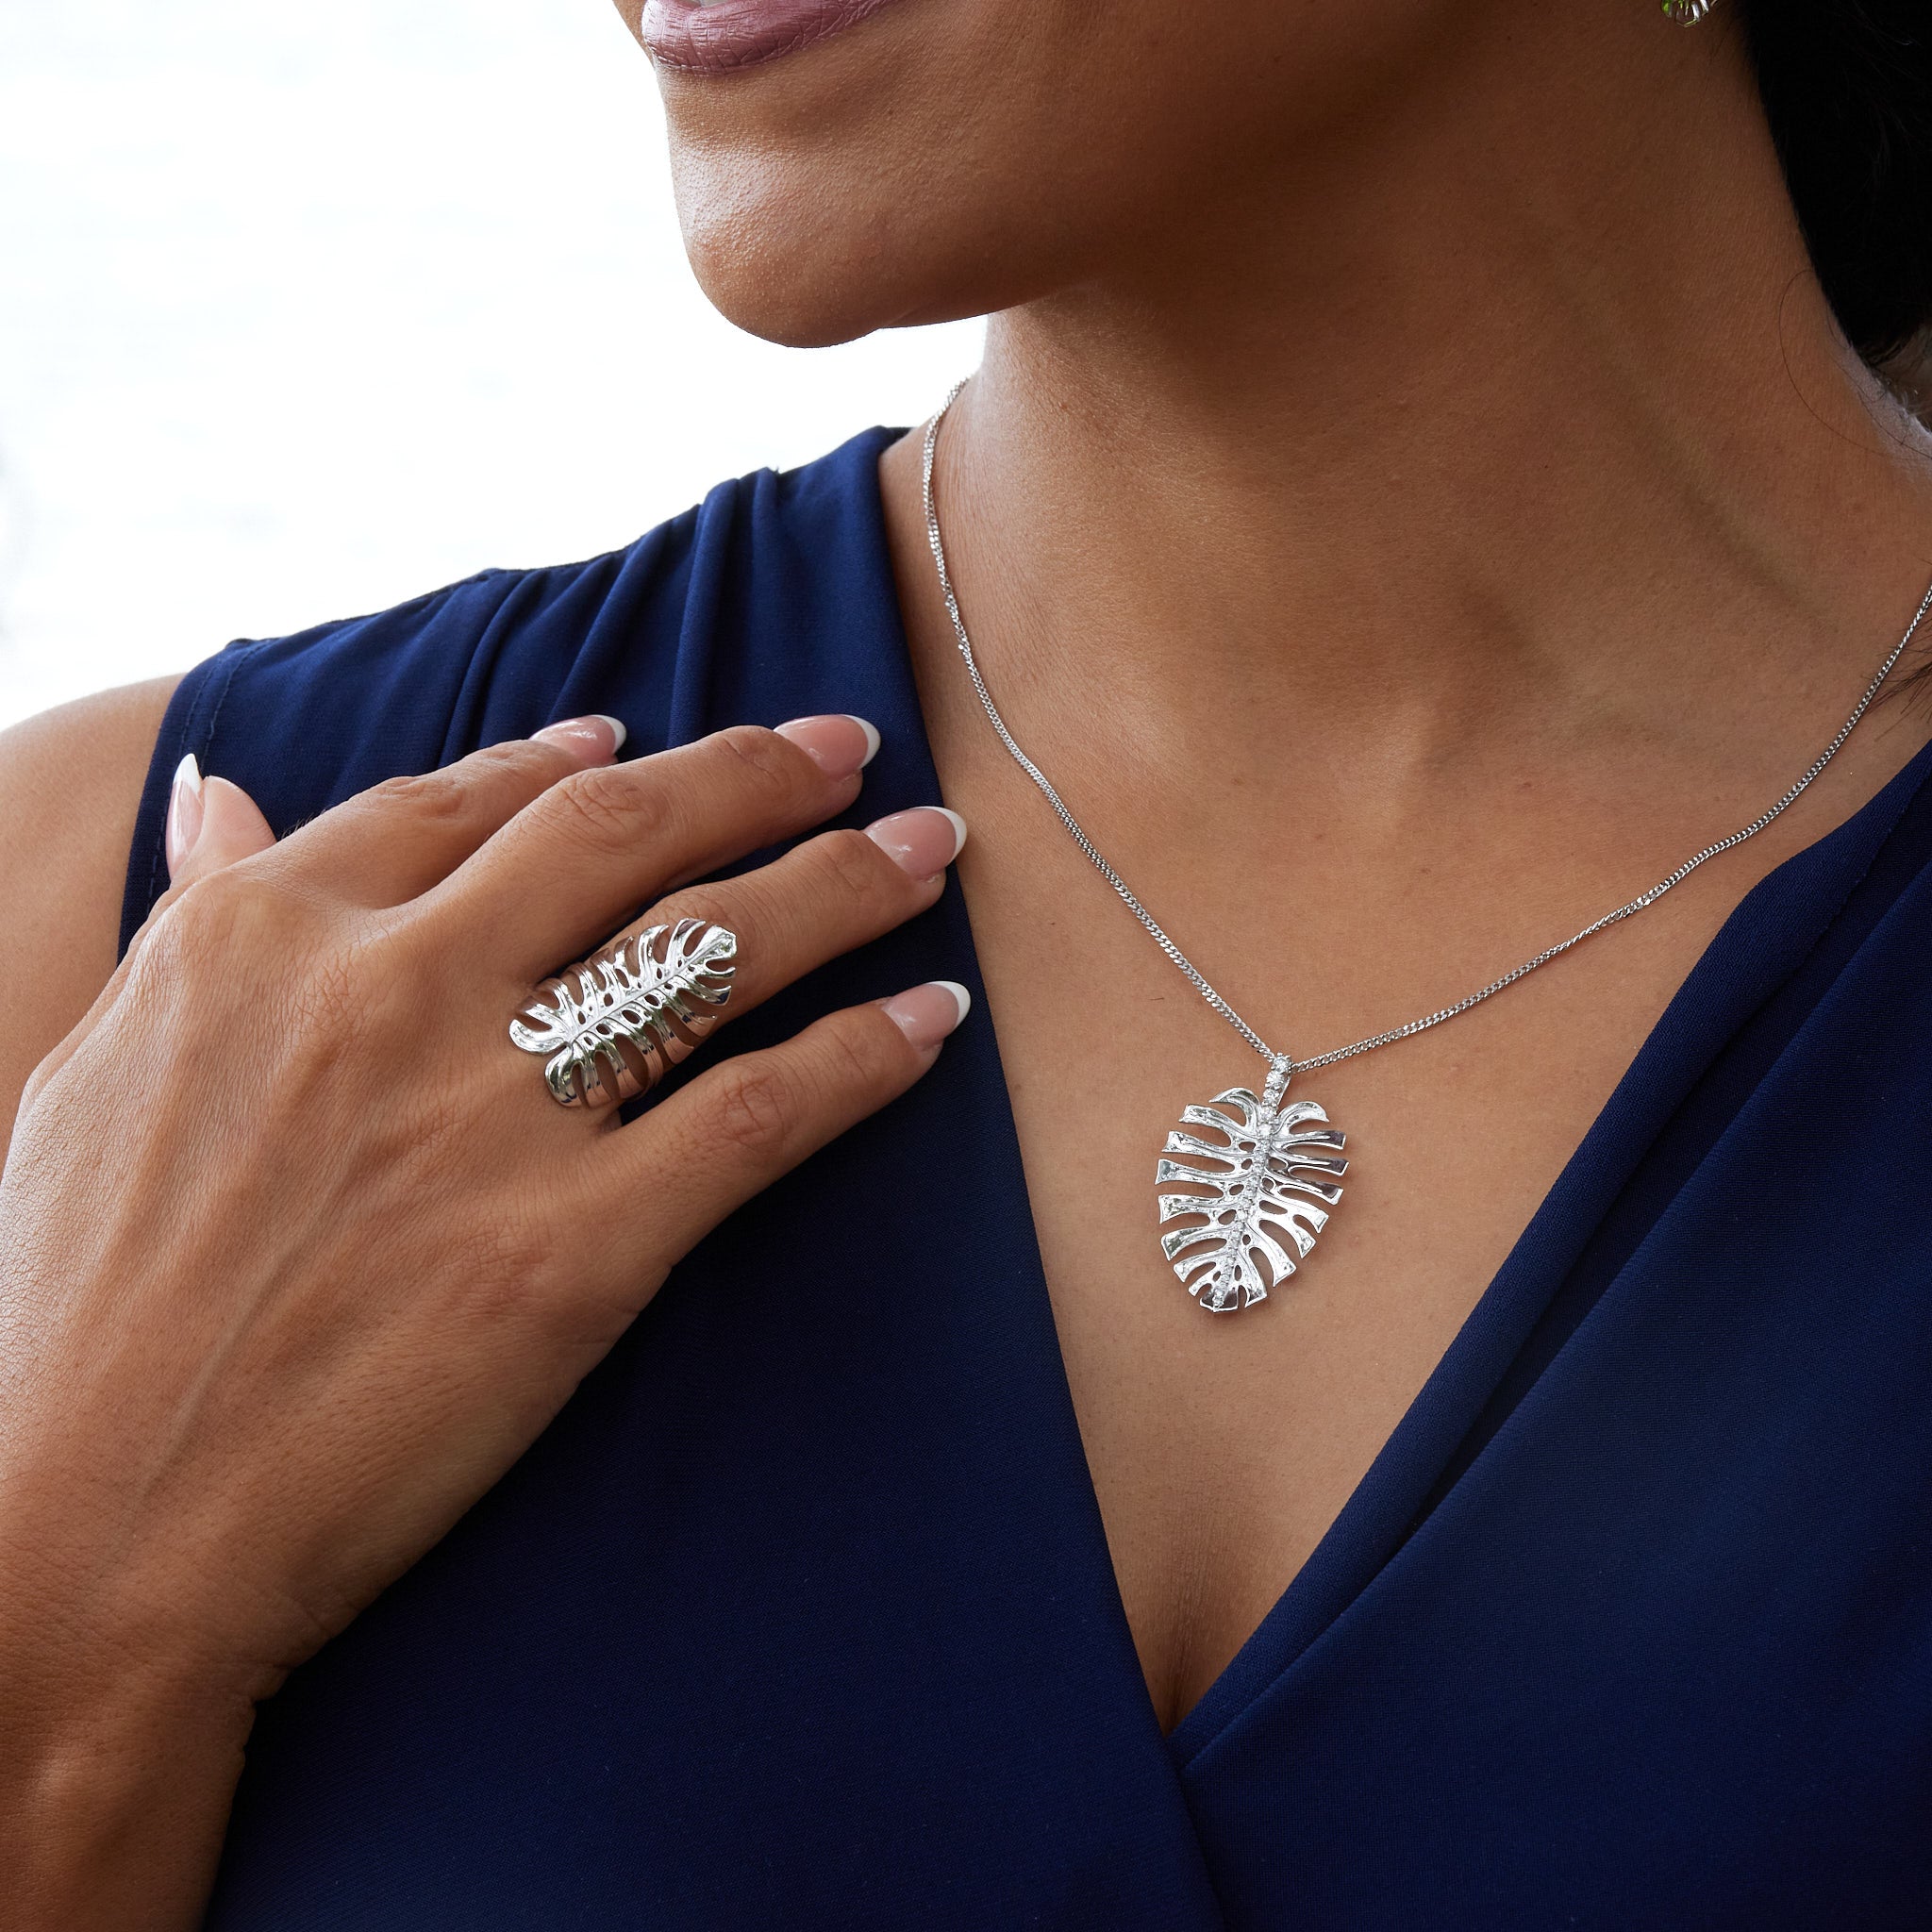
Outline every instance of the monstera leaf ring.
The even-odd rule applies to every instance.
[[[522,1007],[509,1027],[511,1042],[524,1051],[547,1057],[543,1075],[552,1096],[563,1106],[606,1107],[647,1091],[701,1042],[716,1024],[730,994],[737,958],[738,939],[727,927],[687,917],[671,925],[654,925],[541,985]]]

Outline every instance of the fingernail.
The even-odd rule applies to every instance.
[[[958,813],[941,807],[919,807],[883,817],[867,827],[867,834],[906,871],[918,878],[928,878],[945,870],[963,846],[967,834],[966,823]]]
[[[821,714],[790,721],[774,727],[777,733],[799,744],[828,775],[837,778],[847,777],[870,763],[880,746],[880,733],[869,721],[850,714]]]
[[[176,871],[196,843],[204,817],[203,780],[195,755],[189,753],[179,761],[173,778],[165,834],[165,853],[171,875]]]
[[[958,982],[938,980],[918,985],[880,1004],[914,1046],[923,1050],[935,1047],[961,1024],[971,1007],[971,996],[966,987]]]
[[[627,740],[627,728],[619,719],[606,714],[588,714],[554,723],[531,735],[536,741],[559,745],[592,763],[612,759]]]

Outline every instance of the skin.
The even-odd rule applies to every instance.
[[[1637,0],[1167,4],[1169,0],[905,0],[817,50],[724,79],[661,74],[683,232],[706,292],[741,326],[799,343],[991,309],[986,361],[946,425],[938,490],[962,608],[1006,719],[1138,894],[1265,1038],[1308,1056],[1437,1010],[1635,895],[1778,798],[1841,723],[1932,576],[1929,440],[1841,341],[1807,260],[1733,14],[1686,33]],[[962,675],[926,552],[912,438],[880,466],[901,593],[943,794],[976,828],[960,867],[1074,1401],[1127,1614],[1160,1722],[1175,1724],[1237,1652],[1336,1518],[1697,958],[1751,886],[1868,800],[1926,741],[1923,705],[1879,706],[1796,808],[1641,915],[1445,1028],[1296,1082],[1347,1131],[1355,1170],[1313,1264],[1262,1310],[1216,1322],[1182,1301],[1152,1237],[1151,1158],[1182,1107],[1265,1071],[1121,908],[993,736]]]
[[[1683,34],[1635,0],[1164,4],[1158,0],[902,0],[846,34],[724,79],[663,73],[675,190],[695,270],[732,320],[782,341],[830,342],[882,325],[993,310],[985,367],[947,424],[938,485],[963,608],[1008,720],[1141,896],[1267,1037],[1307,1055],[1433,1010],[1631,896],[1774,799],[1831,737],[1932,575],[1932,451],[1839,337],[1810,275],[1731,20]],[[541,1226],[497,1221],[487,1319],[434,1257],[452,1242],[473,1257],[479,1201],[536,1202],[527,1144],[584,1129],[471,1042],[358,1032],[304,959],[411,946],[491,916],[461,869],[528,845],[573,786],[654,783],[560,769],[561,750],[504,752],[487,782],[529,789],[521,812],[450,820],[406,788],[326,815],[273,851],[246,799],[209,782],[208,865],[104,994],[135,793],[165,690],[146,686],[54,714],[0,741],[0,881],[17,907],[0,959],[0,1026],[27,1091],[6,1170],[0,1617],[13,1704],[0,1823],[41,1924],[192,1924],[215,1856],[252,1700],[411,1559],[537,1429],[638,1298],[596,1258],[565,1280]],[[1347,1129],[1357,1170],[1313,1264],[1260,1310],[1215,1322],[1181,1295],[1151,1239],[1151,1156],[1182,1106],[1262,1071],[1120,908],[992,737],[963,679],[924,550],[915,449],[901,442],[880,466],[903,606],[944,795],[975,827],[960,866],[1077,1413],[1155,1713],[1171,1726],[1213,1681],[1332,1523],[1696,958],[1752,884],[1861,806],[1927,739],[1918,707],[1881,706],[1792,812],[1643,914],[1450,1026],[1296,1083]],[[655,1109],[604,1151],[691,1191],[730,1148],[731,1199],[908,1081],[927,1054],[868,1008],[805,1056],[768,1132],[734,1132],[730,1074],[707,1123]],[[316,1014],[292,1060],[336,1131],[305,1139],[307,1108],[195,1091],[184,1047],[234,1011],[238,981]],[[475,1083],[437,1098],[463,1128],[403,1192],[373,1178],[409,1119],[378,1048]],[[837,951],[917,908],[888,858],[848,925],[791,951]],[[611,921],[704,856],[625,843],[635,870],[604,896]],[[684,1223],[627,1232],[664,1266],[732,1201],[693,1191]],[[703,780],[716,851],[762,844],[729,805],[735,751]],[[503,973],[445,1024],[491,1026],[522,962],[480,947]],[[379,1419],[428,1400],[459,1453],[441,1455]],[[423,1298],[375,1323],[384,1256],[400,1251]],[[824,895],[774,893],[774,943]],[[598,902],[553,890],[558,941]],[[773,810],[801,832],[851,793]],[[288,1204],[311,1190],[336,1208],[325,1229]],[[99,1137],[96,1093],[132,1105]]]
[[[778,1047],[719,1061],[634,1122],[555,1106],[500,1034],[534,983],[650,907],[626,931],[692,914],[730,925],[743,943],[725,1019],[933,903],[958,835],[940,812],[895,812],[870,830],[821,832],[740,880],[685,883],[843,810],[860,791],[863,728],[836,717],[772,730],[745,725],[651,758],[616,765],[611,725],[584,720],[365,793],[277,843],[245,794],[217,779],[175,795],[171,889],[89,1012],[27,1079],[0,1186],[0,1639],[7,1659],[0,1795],[10,1922],[29,1926],[192,1925],[205,1900],[255,1705],[426,1550],[532,1441],[693,1242],[733,1208],[914,1081],[960,1015],[950,991],[931,986],[824,1017]],[[258,1080],[214,1083],[192,1071],[211,1038]],[[125,1128],[100,1135],[98,1096],[113,1087]],[[427,1012],[408,988],[441,990]]]

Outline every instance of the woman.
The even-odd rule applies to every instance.
[[[1915,0],[1733,0],[1689,34],[1640,0],[1165,5],[1154,0],[623,0],[663,89],[691,258],[733,321],[793,344],[991,310],[986,363],[932,437],[872,431],[803,472],[745,479],[616,557],[472,582],[55,713],[11,735],[5,771],[5,1037],[19,1104],[4,1186],[0,1819],[11,1925],[1262,1926],[1919,1924],[1932,1908],[1923,1823],[1932,1792],[1932,1319],[1924,1169],[1932,1111],[1932,727],[1911,695],[1932,548],[1932,447],[1891,385],[1932,309],[1932,63]],[[606,940],[692,919],[689,1016],[598,1060],[545,976]],[[1244,1157],[1275,1181],[1176,1210],[1173,1166],[1239,1177]],[[664,1067],[695,1057],[620,1124],[607,1100]],[[1618,908],[1629,914],[1521,976],[1510,970]],[[1150,944],[1139,905],[1225,1005]]]

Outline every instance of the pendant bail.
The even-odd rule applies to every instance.
[[[1277,1107],[1293,1073],[1293,1063],[1291,1056],[1278,1052],[1273,1056],[1263,1095],[1263,1106],[1272,1110]]]

